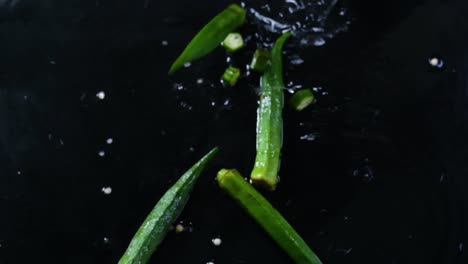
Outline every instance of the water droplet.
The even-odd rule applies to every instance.
[[[104,157],[105,155],[105,151],[99,151],[98,154],[100,157]]]
[[[106,237],[103,238],[103,243],[105,244],[109,244],[110,243],[110,239]]]
[[[106,195],[110,195],[112,192],[112,188],[109,186],[105,186],[107,187],[102,187],[101,191]]]
[[[111,144],[113,143],[113,138],[108,138],[106,141],[106,143],[110,145]]]
[[[313,45],[316,46],[322,46],[326,43],[325,39],[321,37],[317,37],[313,42]]]
[[[296,65],[300,65],[304,63],[304,60],[301,58],[297,56],[294,56],[290,61],[291,64]]]
[[[181,103],[180,101],[180,106],[185,109],[190,110],[192,110],[192,106],[191,106],[186,102],[182,101]]]
[[[181,224],[177,224],[175,228],[175,232],[177,233],[181,233],[185,231],[185,227]]]
[[[180,91],[184,90],[184,86],[182,84],[178,83],[174,83],[173,86],[174,89]]]
[[[197,79],[196,83],[200,85],[201,84],[203,84],[204,80],[203,78],[198,78],[200,79]]]
[[[223,243],[222,242],[221,238],[217,237],[218,238],[213,238],[211,241],[214,246],[219,246]]]
[[[362,178],[365,182],[369,182],[373,180],[374,178],[374,173],[372,169],[369,165],[366,165],[361,168],[360,168],[353,170],[352,174],[353,176]]]
[[[17,171],[16,173],[17,175],[21,175],[23,173],[21,171]]]
[[[167,40],[163,40],[161,43],[162,46],[167,46],[168,45],[168,41]]]
[[[57,63],[53,60],[51,60],[48,62],[52,65],[55,65]]]
[[[444,63],[442,59],[438,57],[433,56],[435,57],[430,57],[428,60],[428,61],[430,65],[431,66],[437,68],[442,68],[444,65]]]
[[[461,243],[458,245],[458,249],[460,253],[463,252],[463,243]]]
[[[190,147],[189,150],[190,152],[194,152],[195,151],[194,147]]]
[[[98,99],[103,100],[104,100],[106,95],[104,91],[101,91],[97,93],[96,96]]]
[[[184,67],[186,68],[191,67],[191,63],[190,62],[186,62],[185,64],[184,62]]]
[[[317,133],[310,133],[305,135],[304,135],[299,138],[302,140],[309,141],[313,141],[317,139],[318,135]]]

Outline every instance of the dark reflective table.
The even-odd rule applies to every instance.
[[[237,205],[216,186],[214,176],[220,167],[236,168],[246,176],[250,173],[255,155],[256,94],[258,75],[243,76],[237,86],[228,89],[220,84],[219,77],[227,65],[225,53],[220,49],[171,77],[166,74],[171,62],[200,27],[230,1],[82,0],[0,0],[0,263],[116,263],[136,230],[157,200],[176,179],[208,150],[217,145],[223,150],[205,171],[179,221],[190,228],[190,232],[170,232],[150,263],[290,263],[287,257]],[[333,38],[313,36],[307,45],[301,45],[298,37],[285,47],[285,78],[290,90],[299,85],[315,89],[317,103],[300,113],[285,109],[284,141],[280,185],[275,193],[264,193],[326,263],[448,263],[468,263],[467,244],[468,174],[468,4],[462,0],[419,1],[339,1],[333,12],[344,12],[345,21],[331,15],[326,30],[335,30],[346,24],[345,28],[333,32]],[[244,68],[260,39],[267,44],[275,35],[256,22],[252,9],[278,19],[278,10],[299,1],[246,1],[250,21],[243,30],[250,39],[243,53],[230,58]],[[222,238],[220,247],[212,245],[212,238]],[[269,12],[265,4],[274,5]]]

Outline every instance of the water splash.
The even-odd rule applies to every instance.
[[[300,46],[320,46],[325,45],[327,40],[332,38],[339,33],[347,30],[351,20],[348,14],[344,1],[332,0],[284,0],[265,3],[265,1],[258,1],[262,3],[253,4],[248,9],[254,21],[258,26],[260,31],[264,31],[277,34],[287,31],[292,31],[294,35],[300,39]],[[271,38],[261,33],[256,36],[262,39],[259,40],[267,43],[271,42]]]

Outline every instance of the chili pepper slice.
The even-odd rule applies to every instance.
[[[230,33],[246,22],[246,12],[243,8],[236,4],[232,4],[217,15],[199,31],[186,47],[179,57],[174,61],[169,70],[169,74],[172,74],[182,67],[186,62],[192,62],[205,56],[215,49],[226,37]]]
[[[249,215],[253,217],[278,245],[294,260],[296,264],[321,264],[321,262],[314,252],[309,247],[306,243],[294,229],[280,213],[257,191],[249,183],[245,181],[241,174],[236,170],[221,169],[217,174],[216,179],[221,189],[227,192]]]
[[[184,207],[189,197],[195,183],[205,166],[218,151],[218,148],[214,148],[194,165],[184,174],[180,178],[162,197],[144,221],[132,239],[126,251],[118,263],[121,264],[143,264],[147,263],[153,253],[166,235],[171,225],[179,215]]]
[[[270,190],[274,190],[278,182],[278,174],[280,163],[280,157],[282,142],[283,123],[282,116],[282,110],[284,102],[284,88],[282,68],[282,49],[285,42],[292,34],[287,32],[277,39],[272,49],[271,56],[271,65],[265,71],[261,79],[261,92],[257,114],[257,119],[256,158],[253,170],[251,174],[251,179],[253,183],[263,186]]]

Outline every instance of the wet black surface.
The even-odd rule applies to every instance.
[[[16,1],[0,0],[0,170],[0,263],[116,263],[140,223],[165,190],[195,161],[216,144],[223,150],[202,176],[180,220],[193,225],[192,233],[170,233],[150,263],[289,263],[288,259],[248,216],[220,191],[212,180],[220,167],[236,167],[246,176],[250,173],[255,153],[256,76],[244,77],[235,88],[222,88],[218,79],[226,65],[224,52],[220,50],[170,78],[166,74],[169,65],[200,26],[230,2],[226,1],[171,1],[160,3],[153,0],[87,1]],[[267,196],[326,263],[468,263],[463,247],[468,241],[466,222],[467,205],[468,145],[468,50],[468,6],[461,0],[422,1],[349,1],[345,3],[351,23],[348,31],[328,40],[324,46],[299,47],[293,43],[286,47],[286,58],[301,57],[305,62],[296,66],[286,61],[286,81],[316,88],[317,104],[300,113],[285,110],[285,133],[280,185],[277,191]],[[256,46],[253,38],[244,54],[232,59],[242,67]],[[444,61],[443,68],[431,67],[428,60],[435,55]],[[224,241],[220,247],[211,245],[211,239],[218,236]],[[256,26],[250,24],[243,30],[255,33]],[[109,185],[113,192],[107,195],[100,190]],[[101,91],[106,92],[103,101],[95,95]],[[258,6],[261,1],[251,1],[246,6]]]

